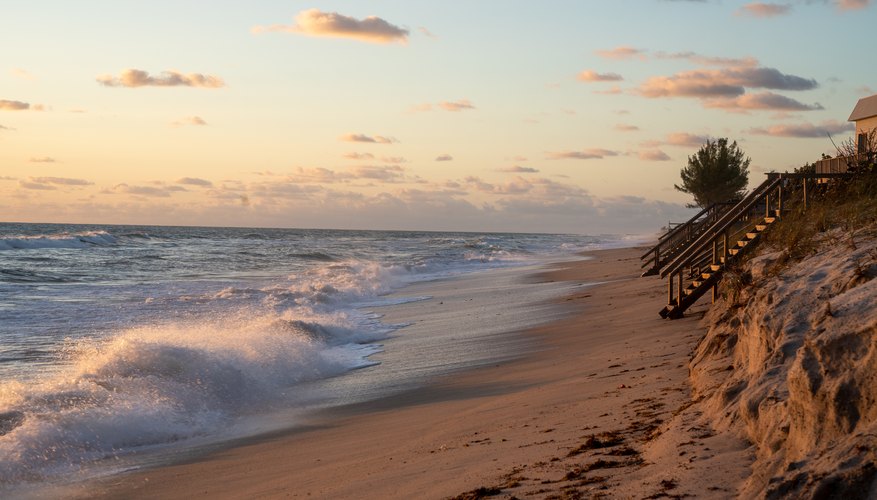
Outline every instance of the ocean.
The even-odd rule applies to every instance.
[[[355,372],[371,373],[362,383],[377,385],[383,380],[380,353],[394,348],[389,339],[405,336],[411,321],[389,323],[380,311],[382,307],[429,300],[430,296],[403,293],[419,285],[497,270],[562,260],[587,249],[629,245],[631,241],[615,236],[512,234],[33,224],[0,224],[0,487],[97,475],[137,466],[136,456],[232,437],[251,421],[265,421],[264,415],[282,415],[286,426],[299,405],[345,403],[349,387],[335,381],[350,379]],[[413,367],[404,373],[436,374],[448,362],[417,347],[405,355]],[[460,368],[483,359],[482,346],[456,352],[453,363]]]

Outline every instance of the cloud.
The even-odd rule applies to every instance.
[[[21,188],[33,190],[56,190],[58,186],[67,187],[79,187],[93,185],[93,182],[82,179],[73,178],[51,177],[32,177],[27,181],[18,181]]]
[[[363,166],[350,169],[350,173],[355,179],[378,180],[385,182],[401,182],[404,178],[404,168],[397,166]]]
[[[667,135],[665,144],[669,145],[687,147],[699,147],[707,142],[710,136],[704,135],[699,135],[682,132],[675,132]]]
[[[594,51],[599,56],[607,59],[618,60],[635,59],[645,60],[647,51],[627,46],[620,46],[612,49]]]
[[[112,190],[103,190],[100,194],[114,194],[118,193],[149,197],[168,198],[175,192],[188,191],[180,186],[167,186],[160,184],[153,186],[146,186],[136,185],[132,186],[125,183],[121,183],[113,187]]]
[[[13,131],[16,129],[8,127],[1,125],[0,126],[0,130],[6,130]]]
[[[762,88],[797,91],[815,89],[818,85],[815,80],[784,74],[774,68],[758,67],[753,68],[738,67],[718,70],[697,70],[681,72],[668,77],[663,76],[651,77],[637,89],[637,93],[647,98],[672,97],[689,97],[705,99],[709,98],[742,96],[746,92],[746,88]]]
[[[870,5],[870,0],[837,0],[837,5],[838,9],[843,11],[850,10],[855,10],[862,9]]]
[[[394,25],[376,16],[370,16],[361,20],[342,15],[336,12],[323,12],[318,9],[310,9],[299,12],[295,18],[295,24],[289,25],[283,25],[257,26],[253,28],[253,33],[274,32],[286,32],[312,36],[325,37],[344,38],[373,43],[390,43],[394,42],[407,43],[409,34],[409,30]]]
[[[685,52],[669,53],[660,51],[655,53],[655,57],[659,59],[672,60],[686,60],[695,64],[707,66],[720,66],[741,67],[758,66],[758,60],[752,57],[742,58],[731,58],[706,56],[692,52]]]
[[[435,161],[440,162],[442,162],[453,161],[453,157],[451,155],[447,154],[441,154],[435,158]]]
[[[0,100],[0,110],[13,111],[27,110],[31,108],[30,104],[25,102],[13,100]]]
[[[44,157],[31,157],[28,161],[32,163],[56,163],[56,159],[46,156]]]
[[[753,3],[744,4],[737,12],[738,15],[743,16],[759,18],[768,18],[787,14],[791,12],[792,5],[788,4],[777,4],[771,3],[751,2]]]
[[[23,69],[19,68],[13,68],[10,72],[11,75],[17,78],[33,81],[33,80],[37,80],[35,76],[29,72]]]
[[[220,88],[226,85],[220,77],[196,73],[185,74],[175,71],[164,71],[158,76],[152,76],[147,72],[142,70],[129,68],[122,71],[118,77],[107,75],[98,76],[96,80],[102,85],[112,87],[122,87],[133,88],[150,86],[157,87],[173,87],[177,86],[205,88]]]
[[[374,143],[385,144],[389,144],[398,142],[395,138],[382,136],[370,136],[363,134],[358,134],[350,133],[339,137],[339,140],[346,142]]]
[[[539,170],[531,167],[517,166],[514,166],[500,169],[497,170],[501,172],[512,173],[538,173]]]
[[[205,126],[209,124],[205,120],[198,116],[192,116],[190,117],[186,117],[179,120],[171,123],[172,125],[177,126],[191,125],[198,126]]]
[[[605,157],[611,157],[620,155],[617,151],[615,151],[599,148],[586,149],[588,150],[578,151],[549,152],[547,158],[552,160],[571,159],[586,160],[593,159],[601,159]]]
[[[638,156],[640,160],[649,161],[667,161],[671,160],[671,157],[662,151],[657,149],[649,150],[640,151]]]
[[[816,103],[811,105],[805,104],[794,99],[770,92],[764,92],[756,94],[748,94],[733,98],[705,100],[704,107],[734,111],[763,110],[790,111],[807,111],[824,109],[820,104]]]
[[[418,27],[418,31],[424,35],[431,38],[438,38],[438,36],[429,31],[427,28],[420,26],[422,27]]]
[[[345,153],[343,156],[344,158],[354,160],[371,160],[375,158],[374,154],[368,153],[361,153],[354,152],[350,153]]]
[[[388,157],[384,156],[386,157],[381,157],[380,160],[385,163],[392,164],[398,164],[407,163],[408,161],[406,158],[402,157]]]
[[[855,130],[855,126],[850,123],[839,122],[835,120],[829,120],[817,125],[809,123],[791,124],[779,124],[764,128],[751,128],[748,132],[752,134],[773,136],[778,137],[803,138],[824,138],[831,135],[850,132]]]
[[[577,76],[577,80],[584,82],[602,82],[621,81],[625,79],[622,76],[616,73],[598,73],[593,70],[586,70],[581,72]]]
[[[818,87],[816,80],[784,73],[774,68],[751,66],[737,66],[718,69],[702,69],[680,72],[670,76],[650,77],[633,92],[648,98],[665,98],[680,97],[695,98],[701,100],[705,108],[722,109],[735,112],[744,112],[750,110],[802,111],[824,109],[818,104],[809,105],[793,99],[767,91],[754,94],[747,93],[747,89],[765,89],[795,91],[811,90]]]
[[[82,186],[93,185],[93,182],[82,179],[71,178],[51,177],[39,177],[33,178],[32,176],[31,181],[43,184],[50,184],[68,186]]]
[[[177,184],[190,185],[201,187],[213,187],[213,183],[211,181],[199,178],[183,177],[176,181]]]
[[[638,131],[641,129],[637,126],[628,124],[616,124],[614,128],[616,130],[624,132],[629,132]]]
[[[596,94],[609,95],[618,95],[623,93],[623,90],[618,86],[613,86],[609,89],[605,90],[595,90],[592,92]]]
[[[475,106],[467,99],[464,99],[450,102],[448,101],[443,101],[437,104],[442,109],[452,112],[457,112],[467,110],[475,109]]]
[[[48,184],[44,184],[30,181],[19,180],[19,186],[24,189],[35,190],[56,190],[57,188],[56,186]]]

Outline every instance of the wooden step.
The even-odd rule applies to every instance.
[[[736,246],[740,248],[742,248],[746,246],[750,241],[751,240],[745,239],[743,240],[738,240]]]
[[[723,265],[717,264],[711,264],[710,267],[711,271],[715,272],[721,270],[722,266]]]
[[[765,217],[763,221],[767,224],[771,224],[776,221],[776,217]]]
[[[733,256],[735,256],[743,249],[736,248],[732,248],[730,249],[729,249],[728,253]]]
[[[759,232],[748,232],[747,234],[746,232],[746,237],[750,240],[754,240],[759,234]]]
[[[761,232],[765,230],[768,226],[765,224],[758,224],[755,226],[755,230]]]

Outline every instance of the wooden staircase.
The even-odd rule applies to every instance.
[[[781,218],[786,208],[786,201],[793,198],[800,210],[807,210],[808,183],[822,183],[838,177],[850,178],[850,174],[836,173],[805,174],[801,173],[768,173],[765,181],[740,200],[721,209],[707,208],[690,221],[687,238],[673,240],[673,231],[661,238],[658,245],[649,251],[653,254],[642,267],[649,267],[643,276],[657,274],[668,280],[668,295],[667,304],[659,313],[664,318],[675,319],[683,316],[685,311],[710,290],[715,300],[719,283],[728,267],[757,245],[771,225]],[[711,209],[712,216],[700,219]]]
[[[727,210],[734,206],[738,200],[734,200],[729,202],[713,204],[702,210],[687,221],[669,230],[659,238],[658,243],[641,256],[643,272],[642,277],[658,274],[662,268],[680,253],[695,239],[711,226]]]
[[[682,291],[683,296],[679,304],[678,297],[671,299],[669,304],[662,309],[659,314],[664,318],[676,319],[682,317],[686,309],[692,305],[701,297],[709,291],[716,293],[718,283],[722,278],[727,264],[743,255],[746,251],[754,248],[763,232],[780,217],[778,213],[774,216],[764,217],[761,223],[755,225],[751,230],[746,232],[741,239],[737,240],[736,244],[728,249],[728,255],[717,259],[718,263],[712,263],[704,269],[699,270],[699,275],[694,277]]]

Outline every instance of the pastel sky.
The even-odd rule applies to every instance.
[[[767,3],[720,0],[495,0],[315,1],[151,0],[1,0],[3,17],[0,65],[0,221],[596,233],[647,232],[690,215],[688,196],[673,190],[681,168],[708,136],[735,139],[752,159],[750,185],[762,181],[764,172],[789,170],[833,150],[828,134],[838,143],[852,134],[847,118],[857,99],[877,92],[877,79],[868,50],[877,13],[871,0],[814,0]]]

